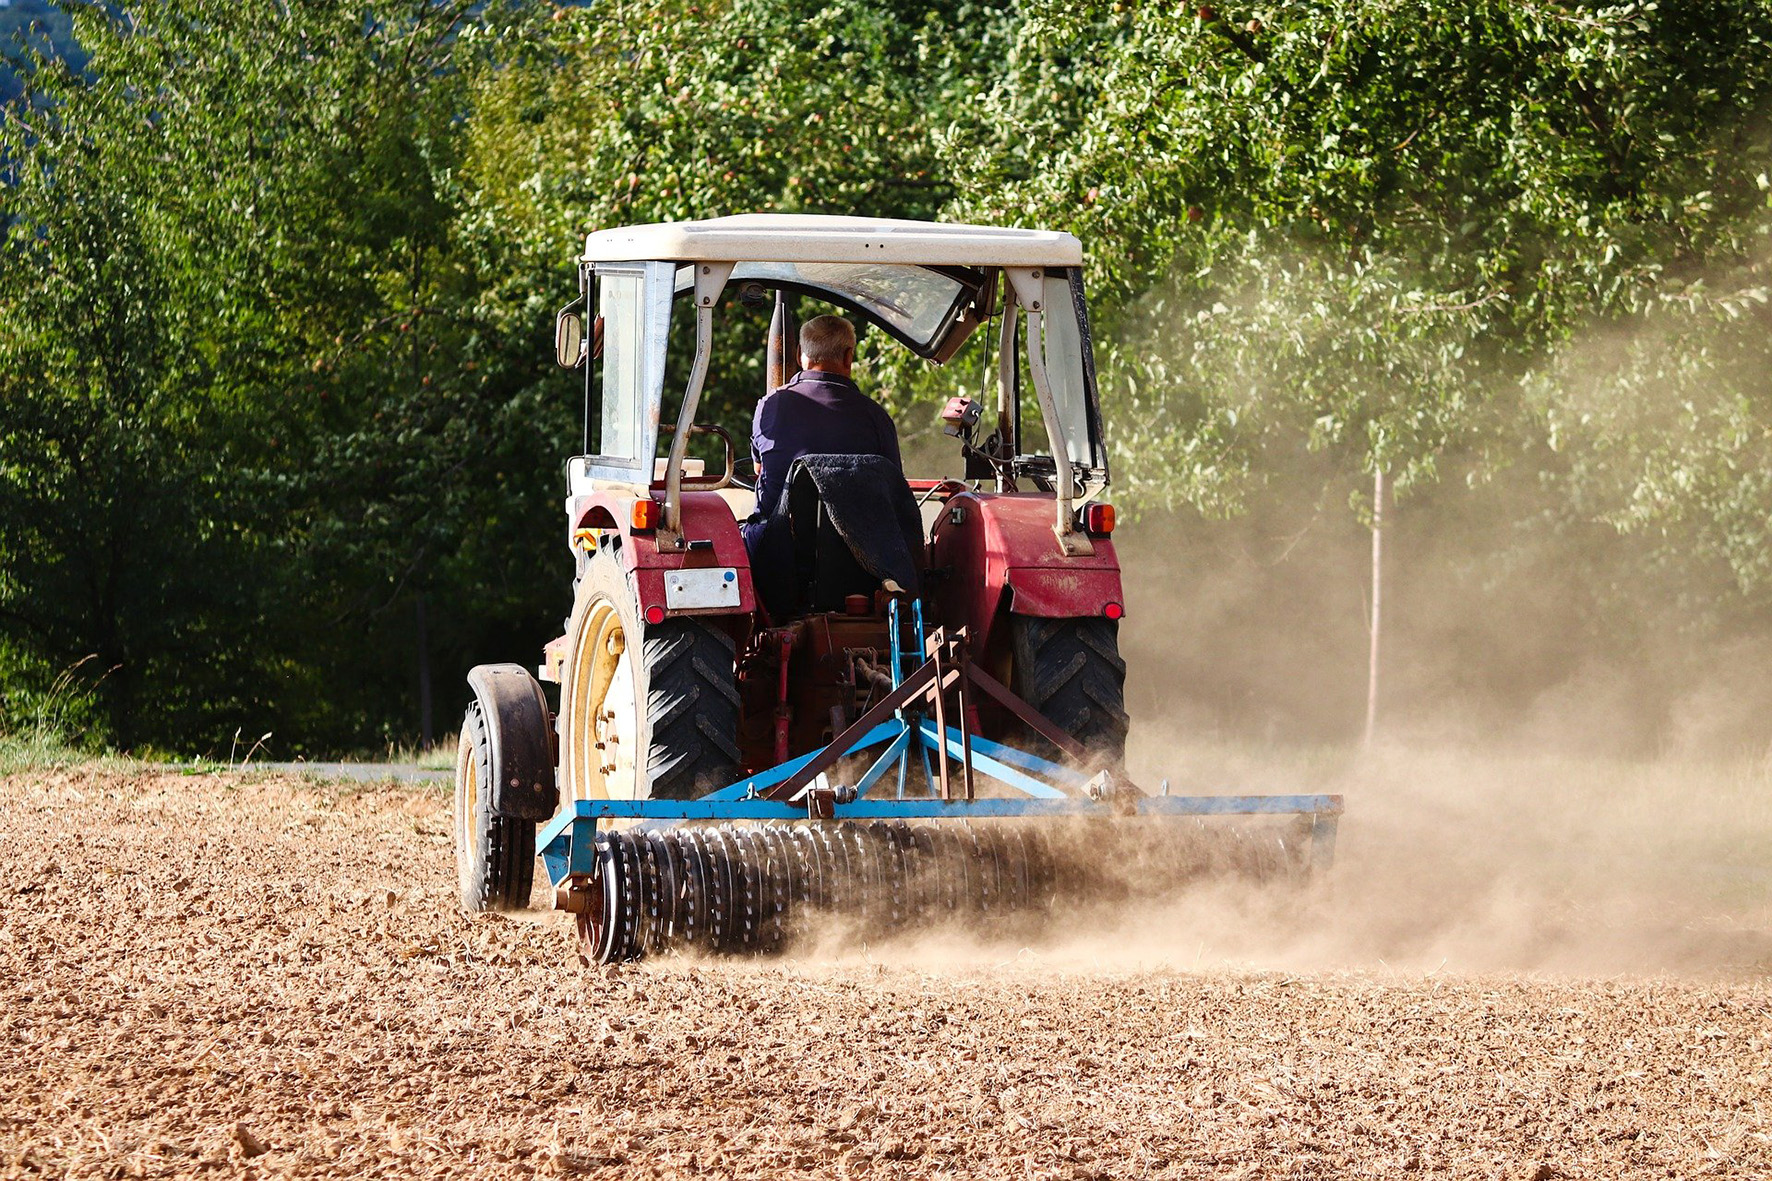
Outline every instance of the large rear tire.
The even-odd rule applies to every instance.
[[[464,911],[519,910],[527,906],[532,887],[535,858],[535,824],[520,818],[498,816],[491,812],[491,742],[485,717],[477,701],[467,711],[458,745],[454,806],[454,829],[461,902]]]
[[[739,709],[733,637],[715,622],[696,618],[669,619],[657,624],[644,624],[627,574],[614,554],[605,552],[593,556],[580,583],[568,632],[560,717],[560,782],[566,799],[627,798],[693,799],[739,779]]]
[[[1102,617],[1052,618],[1012,615],[1013,688],[1029,705],[1087,747],[1094,761],[1113,766],[1123,764],[1129,720],[1124,705],[1125,664],[1117,649],[1117,622]]]

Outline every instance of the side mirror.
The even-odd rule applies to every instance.
[[[558,365],[567,369],[577,369],[583,363],[584,324],[582,315],[575,311],[565,310],[558,314],[556,325],[556,357]]]

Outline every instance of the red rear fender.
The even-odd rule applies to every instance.
[[[655,532],[632,529],[632,507],[638,496],[633,491],[601,490],[574,499],[569,506],[570,533],[575,548],[594,547],[601,535],[612,531],[620,534],[622,562],[631,575],[642,614],[656,605],[670,616],[752,616],[756,610],[756,599],[746,550],[733,510],[722,496],[712,492],[687,492],[683,494],[683,535],[697,547],[683,552],[659,550]],[[736,583],[736,605],[673,607],[666,577],[673,571],[730,571],[734,578],[704,580]],[[690,595],[692,601],[705,596],[697,592]]]
[[[974,638],[974,650],[982,654],[993,649],[995,626],[1006,611],[1055,618],[1101,615],[1124,600],[1119,565],[1111,538],[1094,537],[1092,555],[1066,556],[1053,530],[1054,502],[1050,495],[966,493],[950,498],[935,525],[931,551],[931,568],[942,571],[935,589],[942,620],[950,626],[966,626]]]

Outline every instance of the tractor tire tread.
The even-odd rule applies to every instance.
[[[532,891],[535,857],[535,824],[522,818],[499,816],[490,812],[488,792],[482,787],[471,811],[458,812],[458,825],[466,825],[468,832],[457,832],[458,856],[466,855],[461,876],[461,901],[464,911],[519,910],[526,908]],[[471,747],[468,756],[475,760],[478,783],[490,786],[490,738],[484,713],[477,702],[469,706],[464,720],[463,739]]]
[[[1116,621],[1097,617],[1050,618],[1012,615],[1017,692],[1036,710],[1084,745],[1097,757],[1116,765],[1123,763],[1129,720],[1124,706],[1125,662],[1118,652]]]
[[[647,705],[652,721],[649,772],[653,798],[692,799],[736,780],[741,754],[737,740],[740,700],[733,672],[735,661],[734,640],[728,632],[694,619],[677,619],[646,627],[644,645],[648,684]]]
[[[533,822],[513,817],[492,817],[487,834],[487,858],[489,883],[491,890],[487,908],[499,910],[520,910],[527,907],[533,885],[533,876],[536,858],[535,841],[536,826]]]

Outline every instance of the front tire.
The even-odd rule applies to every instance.
[[[1094,760],[1116,767],[1123,763],[1129,720],[1124,705],[1125,662],[1117,650],[1117,622],[1102,617],[1052,618],[1012,615],[1013,688],[1028,704],[1086,747]]]
[[[491,810],[491,743],[486,719],[478,702],[468,708],[458,744],[454,806],[454,830],[461,903],[465,911],[518,910],[527,906],[532,887],[535,858],[535,824],[522,819],[495,815]]]

